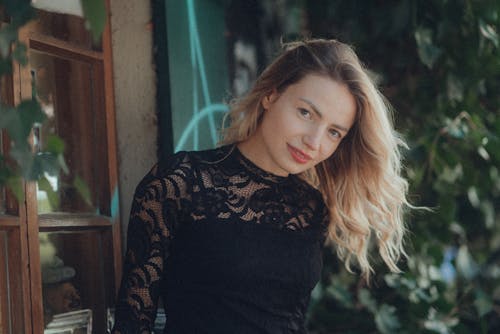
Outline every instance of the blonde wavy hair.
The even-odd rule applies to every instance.
[[[338,82],[346,85],[356,101],[356,118],[352,127],[332,156],[301,175],[307,181],[321,191],[330,214],[327,243],[336,248],[339,257],[350,272],[353,263],[358,265],[362,274],[368,279],[373,270],[369,253],[372,243],[376,244],[380,255],[392,272],[400,272],[397,263],[401,257],[407,257],[404,248],[404,236],[406,230],[403,219],[404,208],[411,207],[406,198],[409,183],[400,175],[402,167],[400,149],[407,146],[394,129],[389,105],[373,83],[367,71],[362,65],[351,47],[335,40],[316,39],[285,44],[283,53],[263,71],[248,94],[242,98],[232,102],[230,111],[226,116],[231,124],[222,130],[222,144],[238,143],[250,137],[259,126],[263,109],[261,101],[275,89],[280,93],[309,74],[324,75]]]

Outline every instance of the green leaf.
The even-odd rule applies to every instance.
[[[485,226],[489,229],[493,229],[495,226],[495,209],[492,202],[489,200],[483,200],[480,205],[480,209],[483,214],[484,214],[485,219]]]
[[[493,309],[493,299],[482,290],[477,288],[476,293],[476,298],[474,302],[474,305],[480,317],[482,317],[488,313]]]
[[[432,39],[432,31],[429,29],[420,27],[415,31],[414,35],[417,45],[419,58],[430,70],[435,63],[442,52],[440,48],[434,45]]]
[[[0,29],[0,56],[5,59],[9,56],[11,48],[12,43],[17,37],[17,31],[13,25],[6,25],[1,28]]]
[[[463,227],[459,224],[455,222],[452,222],[449,227],[451,232],[459,236],[463,239],[465,239],[466,235],[466,232]]]
[[[495,46],[497,49],[499,46],[499,38],[494,26],[491,25],[486,23],[481,19],[479,21],[479,29],[482,36],[487,39],[491,41]]]
[[[6,186],[12,191],[16,198],[18,202],[20,202],[24,201],[24,191],[23,187],[22,178],[17,176],[14,176],[7,179]]]
[[[13,108],[3,105],[0,104],[0,129],[6,129],[8,130],[12,128],[17,123],[19,123],[19,117],[14,108]]]
[[[35,170],[33,174],[36,175],[42,175],[46,173],[52,176],[56,176],[60,173],[60,168],[58,159],[58,155],[50,152],[41,152],[35,155],[35,160],[34,164],[37,165],[34,167],[39,169]]]
[[[438,177],[443,180],[450,184],[453,184],[463,177],[463,169],[462,165],[459,163],[452,168],[445,166],[441,172]]]
[[[59,208],[60,202],[59,196],[58,196],[57,192],[55,192],[47,178],[44,176],[37,181],[39,190],[43,191],[47,194],[47,198],[51,207],[51,209],[55,211]]]
[[[18,165],[21,169],[21,173],[24,178],[32,180],[32,172],[34,160],[33,154],[31,152],[29,147],[27,143],[24,145],[19,145],[12,147],[9,152],[11,157],[16,161]]]
[[[396,315],[396,308],[393,306],[385,304],[382,304],[379,309],[375,316],[375,321],[378,329],[381,333],[386,334],[397,333],[401,326],[400,322]]]
[[[41,123],[46,119],[46,115],[42,110],[40,104],[36,100],[33,99],[29,100],[23,100],[17,107],[23,125],[27,131],[28,135],[31,130],[34,124]]]
[[[455,75],[451,74],[449,74],[447,78],[447,95],[449,100],[453,102],[459,102],[463,100],[463,95],[464,89],[462,81],[458,79]]]
[[[473,207],[478,208],[480,204],[480,201],[479,196],[478,196],[476,187],[473,186],[468,189],[467,194],[469,201]]]
[[[58,156],[58,160],[60,168],[62,169],[65,174],[69,174],[69,169],[64,158],[63,154],[59,154]]]
[[[105,5],[103,0],[81,0],[81,3],[85,18],[86,18],[88,26],[92,33],[95,42],[99,39],[104,29],[106,21],[106,12]]]
[[[15,45],[16,45],[13,51],[12,56],[13,58],[23,66],[27,65],[28,61],[27,54],[27,48],[25,44],[18,41],[17,41]]]
[[[453,327],[459,321],[455,318],[455,322],[451,323],[453,326],[449,326],[451,325],[446,322],[441,320],[426,320],[424,323],[424,327],[429,330],[435,333],[444,334],[449,334],[453,333],[450,329],[450,327]]]
[[[377,309],[377,304],[376,302],[371,295],[371,293],[366,289],[360,289],[358,293],[358,298],[361,304],[365,306],[370,312],[375,313],[376,313]]]
[[[44,149],[45,150],[52,153],[56,154],[60,154],[64,153],[65,148],[65,144],[64,142],[59,136],[51,134],[51,135],[47,136],[47,137]]]
[[[16,108],[2,107],[0,110],[0,114],[2,118],[0,122],[0,126],[7,129],[10,137],[17,147],[24,147],[31,132],[33,125],[44,121],[46,117],[37,101],[31,100],[24,100]]]
[[[75,187],[84,200],[88,205],[92,205],[91,197],[91,193],[89,188],[87,184],[83,179],[78,176],[76,176],[73,182],[74,187]]]
[[[472,257],[466,245],[461,245],[457,253],[456,261],[456,265],[457,271],[463,277],[468,280],[470,280],[474,278],[478,272],[478,266]]]
[[[478,154],[485,160],[487,161],[490,160],[490,156],[488,152],[485,148],[484,146],[479,146],[477,150]]]
[[[16,27],[22,25],[27,22],[33,17],[35,12],[30,0],[2,0],[2,5],[4,5],[8,15],[12,17],[12,21],[11,24]]]
[[[467,124],[458,119],[458,121],[454,120],[447,119],[446,122],[446,130],[448,134],[452,137],[457,139],[461,139],[465,137],[469,131]]]
[[[397,288],[401,285],[400,282],[400,276],[396,274],[394,274],[390,273],[392,274],[387,274],[384,276],[384,280],[388,286],[393,288]]]
[[[326,290],[327,294],[334,298],[344,306],[348,308],[352,308],[354,305],[352,296],[348,289],[339,283],[332,283],[332,284],[328,286]]]

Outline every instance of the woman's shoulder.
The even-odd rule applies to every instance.
[[[192,152],[186,151],[180,151],[166,155],[163,159],[162,159],[157,162],[152,168],[150,172],[153,175],[158,178],[162,178],[174,174],[187,174],[187,171],[192,168]]]
[[[197,159],[195,156],[196,152],[186,151],[180,151],[166,155],[163,159],[155,163],[144,176],[137,186],[136,192],[147,191],[154,189],[156,194],[163,194],[166,196],[179,197],[187,193],[193,181],[193,161]]]

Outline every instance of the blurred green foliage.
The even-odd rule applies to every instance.
[[[407,246],[411,258],[400,266],[406,273],[400,275],[390,274],[377,257],[377,274],[369,288],[355,275],[348,274],[333,254],[325,253],[325,269],[321,282],[314,291],[309,316],[310,333],[500,333],[500,65],[499,33],[500,29],[500,1],[405,0],[397,1],[303,1],[312,35],[339,39],[352,44],[360,57],[373,72],[382,90],[394,107],[397,129],[406,136],[411,148],[406,154],[406,172],[411,184],[411,199],[414,204],[433,208],[433,212],[415,211],[408,215],[409,236]]]
[[[11,106],[0,100],[0,129],[7,132],[10,146],[8,152],[0,152],[0,186],[5,186],[13,192],[19,201],[24,199],[23,180],[37,181],[39,189],[46,192],[51,208],[59,208],[59,197],[53,189],[46,176],[59,176],[61,171],[68,173],[67,167],[63,155],[65,146],[63,140],[56,135],[50,136],[46,141],[45,145],[38,150],[33,150],[29,140],[33,128],[41,124],[47,118],[36,98],[35,88],[31,99],[24,100],[16,106]],[[29,0],[0,0],[0,21],[7,22],[0,27],[0,78],[12,74],[12,67],[15,61],[22,66],[26,66],[28,62],[26,45],[18,39],[18,31],[31,20],[35,18],[36,12]],[[103,0],[80,0],[89,27],[95,40],[98,40],[104,28],[106,18],[106,14]],[[74,181],[74,185],[86,202],[90,202],[90,193],[86,184],[78,176]]]

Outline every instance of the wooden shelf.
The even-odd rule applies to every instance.
[[[55,213],[51,213],[49,214],[42,214],[38,216],[39,224],[39,228],[44,229],[48,228],[51,229],[80,228],[97,227],[110,227],[113,223],[110,217],[88,214],[89,215],[81,214]]]

